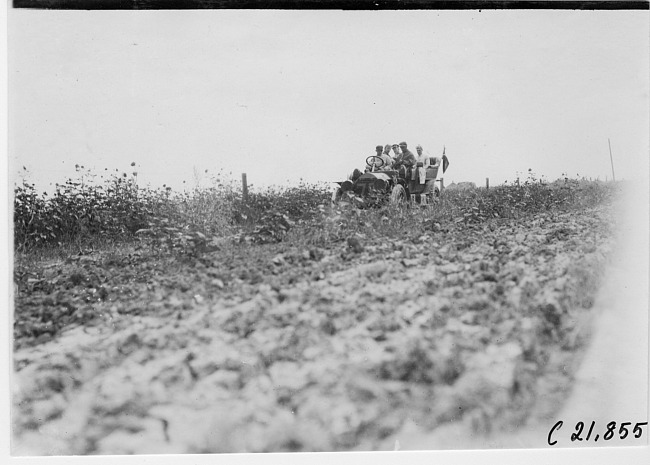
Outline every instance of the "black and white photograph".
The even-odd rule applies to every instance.
[[[101,0],[63,9],[61,4],[18,0],[7,8],[6,308],[7,438],[9,458],[46,463],[101,456],[201,463],[213,460],[370,461],[433,463],[504,463],[511,457],[585,463],[613,456],[622,463],[643,463],[649,456],[649,337],[650,17],[647,5],[618,8],[527,8],[361,9],[97,9]]]

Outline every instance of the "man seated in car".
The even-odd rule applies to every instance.
[[[393,144],[392,147],[393,152],[393,156],[392,156],[395,161],[401,157],[401,151],[398,144]]]
[[[368,172],[369,171],[386,170],[390,169],[392,164],[392,159],[389,155],[384,152],[384,148],[379,144],[376,148],[376,153],[375,158],[372,159],[369,164],[366,165],[365,171]],[[381,159],[382,161],[377,160]]]
[[[424,152],[423,148],[420,144],[416,146],[417,158],[416,162],[422,162],[424,167],[428,166],[430,163],[430,156]]]
[[[381,156],[385,163],[383,167],[381,168],[384,170],[388,170],[392,169],[392,168],[394,161],[390,154],[391,149],[391,145],[390,144],[386,144],[384,148],[383,152]]]
[[[407,148],[407,142],[400,142],[399,147],[401,151],[401,155],[399,160],[399,164],[409,168],[413,167],[416,163],[416,158],[414,154]],[[396,164],[398,161],[396,159]]]
[[[393,166],[393,169],[397,170],[401,172],[403,177],[409,176],[412,170],[416,163],[416,159],[412,152],[408,150],[406,141],[399,144],[400,154],[395,159]]]
[[[430,157],[424,153],[423,147],[420,145],[416,145],[416,151],[418,155],[416,162],[417,170],[414,170],[412,179],[419,179],[421,184],[425,184],[426,173],[426,169],[430,164]]]

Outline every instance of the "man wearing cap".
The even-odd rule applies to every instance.
[[[398,144],[394,144],[393,143],[392,148],[394,154],[393,156],[394,162],[397,162],[401,157],[401,152]]]
[[[383,164],[378,161],[377,158],[373,158],[371,162],[369,162],[371,163],[366,165],[365,171],[375,171],[379,169],[383,169],[385,165],[386,161],[383,159],[382,154],[383,150],[383,146],[379,145],[377,146],[376,147],[376,154],[373,156],[380,158],[381,160],[385,162]]]
[[[394,144],[392,145],[393,155],[393,167],[394,169],[398,169],[400,167],[402,154],[398,144]]]
[[[396,164],[400,163],[399,164],[409,168],[413,167],[416,163],[416,158],[412,152],[408,150],[406,142],[400,142],[399,147],[401,151],[401,155],[398,160],[395,160]]]

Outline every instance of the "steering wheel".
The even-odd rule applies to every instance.
[[[385,161],[380,157],[375,155],[374,155],[367,157],[366,162],[367,166],[373,166],[373,162],[372,164],[371,161],[374,161],[374,167],[377,168],[381,168],[385,165]],[[382,163],[380,164],[375,163],[378,161]]]

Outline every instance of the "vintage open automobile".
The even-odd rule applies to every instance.
[[[383,205],[387,203],[396,204],[416,204],[425,205],[432,204],[440,195],[440,187],[435,184],[441,182],[437,178],[438,170],[440,166],[440,158],[430,156],[429,163],[425,167],[423,162],[418,162],[412,169],[402,166],[397,169],[383,169],[384,162],[380,157],[372,155],[366,159],[366,165],[371,168],[354,179],[338,182],[338,186],[332,194],[332,203],[337,203],[343,200],[348,200],[360,207],[365,207]]]

